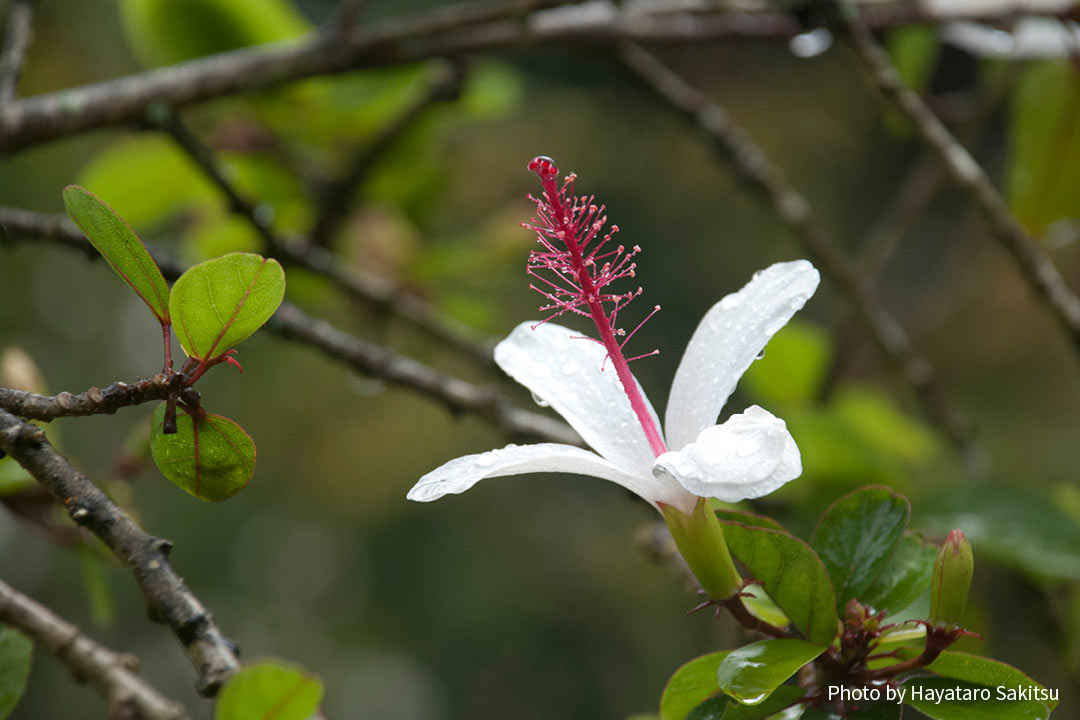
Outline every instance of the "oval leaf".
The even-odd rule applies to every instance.
[[[277,261],[249,253],[231,253],[190,267],[174,284],[169,304],[178,338],[187,355],[205,361],[215,358],[248,337],[261,327],[274,313],[284,297],[285,285],[284,271]]]
[[[768,639],[742,647],[729,653],[720,663],[717,675],[720,689],[741,703],[755,705],[763,702],[782,684],[802,667],[816,658],[826,649],[825,645],[809,643],[798,639]]]
[[[1020,688],[1027,690],[1034,688],[1044,691],[1045,687],[1020,670],[1001,661],[957,651],[943,651],[926,669],[940,676],[992,688],[995,690],[993,698],[998,699],[997,688],[1002,688],[1005,693]],[[921,650],[913,648],[904,648],[898,651],[898,658],[912,658],[920,654]],[[1046,694],[1042,698],[1036,697],[1033,691],[1033,699],[1043,702],[1052,710],[1058,705],[1058,701],[1050,699]]]
[[[169,298],[170,292],[167,284],[159,269],[140,240],[128,224],[105,203],[95,195],[78,186],[71,185],[64,189],[63,196],[68,215],[112,268],[136,293],[148,306],[160,323],[165,324],[170,320]]]
[[[32,641],[17,630],[0,625],[0,720],[9,716],[23,693],[30,670],[32,657]]]
[[[282,663],[267,661],[244,668],[229,680],[219,696],[215,712],[215,720],[308,720],[317,710],[322,699],[324,689],[321,681],[299,669]]]
[[[774,716],[795,703],[806,694],[801,687],[786,685],[781,685],[767,699],[757,705],[744,705],[732,700],[723,716],[723,720],[762,720]]]
[[[887,610],[890,616],[903,610],[918,598],[930,583],[938,548],[922,541],[917,535],[906,533],[901,540],[889,564],[877,578],[863,596],[864,601],[877,610]]]
[[[726,716],[725,712],[729,704],[729,699],[725,696],[719,696],[710,698],[691,710],[689,714],[685,716],[685,720],[723,720]]]
[[[934,720],[1044,720],[1050,716],[1050,711],[1046,704],[1037,700],[1007,699],[1000,697],[996,688],[945,677],[921,677],[908,680],[903,685],[905,703],[913,707]]]
[[[859,489],[839,499],[824,513],[811,539],[811,544],[826,566],[836,592],[837,607],[842,607],[853,597],[861,600],[888,564],[906,528],[910,514],[910,505],[905,497],[884,486],[872,486]]]
[[[785,532],[728,521],[722,521],[725,539],[734,557],[748,569],[754,578],[762,582],[768,595],[780,608],[807,639],[817,643],[829,644],[836,634],[838,621],[834,592],[826,569],[821,560],[805,542]]]
[[[251,438],[238,424],[220,415],[207,414],[196,424],[187,412],[177,411],[177,433],[167,435],[162,432],[165,408],[164,402],[154,412],[151,430],[151,453],[155,463],[168,480],[198,498],[211,501],[220,501],[229,498],[247,485],[253,475],[256,458],[256,448]]]
[[[696,658],[679,667],[669,680],[661,696],[660,707],[661,720],[684,720],[689,712],[700,705],[703,701],[718,693],[717,673],[720,662],[728,652],[715,652]]]

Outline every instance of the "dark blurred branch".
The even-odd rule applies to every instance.
[[[1020,271],[1039,299],[1047,305],[1080,353],[1080,300],[1067,285],[1050,258],[1015,218],[983,169],[917,94],[905,85],[886,54],[875,41],[870,30],[852,6],[841,3],[838,7],[839,31],[851,47],[880,90],[915,126],[923,141],[936,152],[950,178],[966,191],[983,216],[992,234],[1011,254]]]
[[[310,242],[317,246],[328,247],[334,234],[348,213],[351,196],[368,175],[373,165],[395,145],[399,139],[418,124],[431,108],[443,102],[455,99],[460,92],[464,74],[459,66],[447,63],[434,67],[436,77],[431,80],[426,90],[377,133],[366,145],[354,153],[346,162],[347,170],[340,178],[328,184],[320,190],[316,220],[309,237]]]
[[[102,127],[141,123],[154,102],[179,107],[238,93],[254,91],[300,79],[459,54],[557,43],[580,44],[607,44],[622,40],[681,43],[708,42],[726,38],[759,39],[787,39],[806,30],[791,14],[774,12],[719,11],[711,15],[667,11],[664,3],[648,12],[594,4],[539,13],[554,5],[570,5],[569,0],[506,0],[496,3],[463,3],[417,15],[397,18],[348,33],[313,32],[302,40],[229,52],[103,82],[36,96],[0,107],[0,150],[11,152],[54,139]],[[989,22],[1006,22],[1028,12],[1023,1],[1010,6],[967,7],[962,13],[942,14],[915,0],[903,0],[867,12],[868,20],[875,29],[918,23],[965,19]]]
[[[62,504],[75,523],[90,530],[132,573],[146,601],[151,620],[169,625],[198,674],[197,689],[204,695],[213,696],[238,667],[236,646],[224,636],[207,611],[171,567],[169,560],[171,542],[147,534],[49,443],[42,430],[0,409],[0,448],[28,472]]]
[[[26,419],[49,421],[61,417],[84,416],[102,414],[113,414],[119,408],[137,405],[157,400],[164,400],[181,389],[183,378],[179,373],[169,377],[163,374],[159,374],[132,383],[116,382],[102,388],[92,387],[86,391],[76,394],[62,392],[54,396],[46,396],[26,391],[0,387],[0,409]]]
[[[959,452],[970,473],[985,473],[986,456],[974,441],[970,424],[964,416],[952,407],[929,362],[916,352],[902,326],[876,298],[873,283],[834,242],[813,215],[807,201],[767,157],[746,130],[734,124],[722,108],[638,45],[629,44],[621,47],[618,58],[657,95],[698,127],[723,157],[731,161],[744,180],[774,211],[806,253],[849,303],[880,350],[914,392],[926,417],[937,426]]]
[[[64,620],[45,607],[0,581],[0,621],[18,629],[44,647],[68,668],[75,680],[81,683],[88,682],[96,688],[108,702],[110,719],[119,720],[188,720],[188,715],[181,705],[164,697],[137,674],[139,660],[133,655],[118,653],[99,644],[87,636],[76,626]]]
[[[333,17],[325,29],[328,33],[350,33],[357,27],[361,15],[369,3],[369,0],[341,0]]]
[[[33,8],[35,0],[12,0],[7,12],[2,48],[0,52],[0,106],[7,105],[15,100],[17,87],[27,49],[32,39]]]
[[[359,372],[379,378],[390,384],[405,387],[443,403],[453,414],[470,413],[485,420],[507,435],[577,445],[583,444],[580,437],[564,423],[542,415],[517,408],[507,397],[494,387],[476,385],[438,371],[408,357],[338,330],[325,321],[311,317],[294,306],[284,304],[266,326],[284,338],[297,340],[318,348],[334,359],[344,362]]]
[[[408,357],[341,331],[285,302],[267,325],[270,331],[280,336],[308,344],[349,365],[359,372],[382,379],[392,384],[408,388],[441,402],[454,413],[471,413],[485,420],[511,436],[580,445],[581,438],[565,424],[550,417],[518,408],[495,388],[476,385],[438,371]],[[54,243],[64,247],[82,250],[90,244],[69,221],[52,215],[0,207],[0,225],[5,231],[0,240],[11,243],[20,242]],[[167,279],[175,280],[185,269],[151,247],[151,253]],[[86,253],[91,260],[100,258],[98,253]]]
[[[170,135],[226,197],[230,211],[243,217],[254,227],[265,243],[270,254],[286,262],[306,269],[328,280],[352,299],[376,311],[401,320],[426,333],[444,345],[464,353],[483,366],[493,366],[493,341],[478,338],[476,333],[440,313],[423,300],[380,278],[351,271],[336,255],[301,238],[285,238],[275,232],[267,214],[241,194],[225,175],[210,148],[200,141],[175,112],[163,106],[156,106],[150,122]],[[4,210],[0,208],[0,226],[4,223]]]
[[[937,193],[945,177],[945,170],[933,150],[927,149],[917,159],[895,193],[894,200],[867,235],[861,255],[863,268],[872,277],[877,275],[899,245],[905,235],[915,226]],[[986,122],[1004,103],[1015,83],[1021,65],[1012,65],[1006,72],[1005,77],[986,90],[964,97],[964,113],[950,113],[956,138],[966,146],[972,144],[980,134]]]

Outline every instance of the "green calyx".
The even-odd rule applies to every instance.
[[[732,597],[742,589],[743,581],[735,567],[724,537],[721,525],[705,498],[700,498],[690,515],[670,505],[661,504],[660,509],[678,549],[710,600],[725,600]]]

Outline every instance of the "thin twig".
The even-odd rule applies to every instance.
[[[49,443],[42,430],[0,409],[0,448],[28,472],[62,504],[75,523],[90,530],[132,573],[146,601],[151,620],[168,624],[198,673],[197,690],[207,696],[213,696],[238,667],[237,648],[219,629],[209,613],[172,568],[169,561],[170,541],[147,534]]]
[[[0,581],[0,621],[18,629],[44,647],[67,667],[77,682],[88,682],[98,690],[108,703],[109,717],[118,720],[188,720],[188,716],[183,706],[165,697],[138,675],[138,660],[134,655],[118,653],[99,644],[84,634],[79,628],[56,615],[52,611]]]
[[[1045,303],[1069,336],[1076,350],[1080,353],[1080,299],[1068,286],[1049,257],[1012,214],[1007,204],[980,165],[949,131],[918,94],[906,86],[886,54],[875,41],[870,30],[852,6],[842,3],[837,14],[841,36],[845,38],[880,91],[912,122],[924,142],[937,153],[948,174],[970,197],[983,216],[991,233],[1012,255],[1021,273],[1039,299]]]
[[[346,162],[346,173],[320,190],[316,220],[309,235],[309,241],[317,246],[328,247],[334,234],[347,215],[352,194],[368,175],[374,164],[426,115],[428,110],[439,104],[456,98],[460,93],[463,77],[462,68],[450,63],[444,63],[434,68],[435,77],[430,81],[426,90],[389,122],[364,146],[354,153]]]
[[[453,413],[469,413],[487,421],[509,436],[578,445],[583,443],[577,433],[560,421],[515,407],[505,395],[492,386],[479,386],[438,371],[408,357],[338,330],[325,321],[311,317],[294,306],[283,305],[266,326],[284,338],[297,340],[320,349],[329,356],[345,363],[361,373],[379,378],[393,385],[398,385],[440,401]]]
[[[861,264],[866,272],[874,278],[879,273],[907,233],[913,228],[935,196],[945,177],[945,170],[932,149],[926,149],[913,165],[895,193],[893,202],[866,236],[861,253]],[[1022,66],[1016,65],[1008,69],[1004,78],[974,98],[965,98],[966,110],[952,121],[957,138],[966,146],[970,146],[980,134],[985,124],[1007,98]]]
[[[32,39],[32,25],[34,0],[11,0],[5,25],[2,49],[0,53],[0,106],[7,105],[16,99],[18,83],[27,49]]]
[[[92,387],[85,391],[77,394],[62,392],[54,396],[46,396],[26,391],[0,387],[0,409],[26,419],[49,421],[57,418],[115,413],[117,409],[164,399],[181,390],[183,375],[175,374],[170,377],[160,373],[154,376],[130,383],[119,381],[102,388]]]
[[[360,372],[415,391],[438,400],[454,413],[468,412],[477,415],[511,436],[580,445],[581,438],[565,424],[547,416],[517,408],[507,397],[495,388],[476,385],[438,371],[408,357],[336,329],[284,302],[267,326],[268,330],[282,337],[299,341],[317,348]],[[70,222],[52,215],[0,207],[0,227],[6,231],[0,239],[7,242],[45,242],[82,251],[89,243]],[[167,279],[175,280],[185,268],[151,247],[151,254]],[[96,253],[88,254],[91,259],[101,258]]]
[[[711,42],[721,38],[787,39],[806,30],[790,13],[722,12],[711,17],[679,13],[637,13],[620,9],[597,19],[596,6],[577,8],[578,13],[542,16],[537,10],[570,3],[574,0],[507,0],[501,3],[459,4],[415,16],[396,18],[346,35],[315,32],[299,41],[234,51],[108,81],[45,94],[0,107],[0,151],[12,152],[54,139],[103,127],[142,123],[154,102],[179,107],[239,93],[250,92],[305,78],[468,53],[557,43],[608,44],[622,40],[678,43]],[[1024,10],[1027,4],[1018,1],[1015,6],[966,7],[963,13],[937,13],[918,0],[904,0],[873,14],[875,28],[962,19],[1006,23]]]
[[[158,105],[151,114],[150,122],[170,135],[226,197],[230,211],[246,219],[261,236],[271,254],[288,263],[302,267],[327,279],[352,299],[380,313],[397,318],[424,332],[441,343],[467,355],[482,366],[492,366],[494,343],[456,321],[440,313],[427,302],[381,278],[356,272],[346,267],[336,255],[301,238],[285,238],[276,233],[266,213],[261,212],[258,206],[243,196],[226,176],[212,152],[171,109]],[[0,225],[4,220],[4,211],[0,209]]]
[[[729,159],[754,191],[770,205],[808,255],[851,305],[880,350],[914,392],[926,417],[937,426],[959,452],[969,472],[982,474],[987,463],[984,453],[973,440],[971,426],[966,418],[951,406],[930,363],[917,353],[902,326],[877,299],[872,282],[835,243],[813,215],[807,201],[768,158],[745,130],[732,122],[725,110],[638,45],[627,44],[619,52],[620,60],[659,97],[694,123],[725,158]]]

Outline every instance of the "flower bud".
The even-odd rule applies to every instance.
[[[735,567],[725,541],[722,529],[715,513],[705,498],[700,498],[691,514],[687,514],[674,507],[661,503],[660,508],[678,549],[710,600],[724,600],[732,597],[742,589],[743,582]]]
[[[963,615],[973,574],[974,563],[972,549],[963,533],[959,530],[953,530],[948,535],[935,561],[931,585],[931,605],[929,623],[935,626],[957,627]]]

